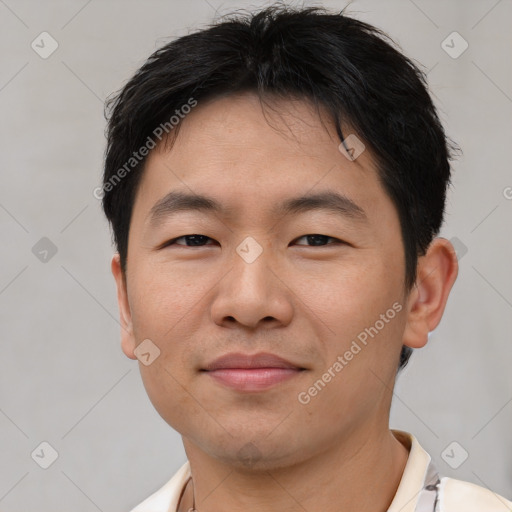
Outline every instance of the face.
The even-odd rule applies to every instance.
[[[134,351],[145,339],[146,363],[159,353],[149,365],[138,363],[148,396],[163,419],[183,436],[188,446],[232,465],[255,464],[270,468],[298,462],[378,425],[387,428],[390,402],[406,320],[403,247],[398,214],[378,180],[376,168],[368,148],[353,161],[341,152],[334,128],[303,100],[279,100],[263,111],[257,96],[246,93],[200,103],[183,121],[172,151],[159,146],[149,154],[134,205],[129,236],[126,283],[120,279],[117,259],[116,273],[123,324],[122,347],[127,356],[135,358]],[[277,355],[303,370],[274,370],[275,382],[259,381],[242,371],[233,387],[204,369],[218,357],[234,352],[252,355],[263,352]],[[183,195],[205,196],[211,201],[186,201]]]

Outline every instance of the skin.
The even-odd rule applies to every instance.
[[[389,431],[389,412],[401,345],[423,348],[442,316],[449,293],[457,275],[457,258],[450,242],[437,237],[419,260],[416,284],[408,294],[404,289],[405,264],[398,213],[379,182],[369,146],[354,162],[340,153],[334,127],[305,100],[276,100],[263,112],[258,98],[250,92],[200,103],[183,121],[172,151],[160,145],[150,152],[136,197],[129,234],[127,273],[123,275],[117,253],[110,264],[116,282],[121,321],[122,351],[134,360],[137,345],[148,338],[160,349],[160,355],[148,366],[138,363],[149,398],[163,419],[181,434],[191,467],[193,486],[188,484],[178,509],[183,512],[192,506],[192,491],[199,512],[244,511],[286,511],[331,512],[343,510],[385,511],[392,501],[407,461],[408,451]],[[244,393],[222,386],[200,369],[221,355],[236,351],[251,353],[270,351],[307,369],[263,392]],[[327,190],[343,193],[366,212],[366,222],[324,210],[275,217],[270,208],[288,198]],[[147,217],[154,204],[172,190],[207,195],[223,203],[225,213],[182,211],[164,219],[153,229]],[[350,347],[358,334],[374,324],[396,302],[403,307],[307,405],[297,401],[298,394],[309,389]],[[264,250],[254,262],[248,264],[235,250],[250,235]],[[171,239],[195,233],[210,237],[200,246],[187,246],[187,239],[180,238],[177,245],[162,246]],[[304,237],[310,234],[326,235],[319,246]]]

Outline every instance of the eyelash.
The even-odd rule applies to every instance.
[[[330,245],[343,244],[347,244],[344,241],[330,236],[319,234],[307,234],[309,235],[304,235],[295,239],[295,240],[299,240],[306,237],[322,237],[328,239],[335,240],[336,243],[327,244],[318,246],[313,245],[309,245],[299,244],[308,247],[324,247]],[[176,244],[176,241],[182,239],[190,237],[203,237],[208,239],[213,241],[213,239],[204,235],[196,234],[189,235],[185,235],[170,240],[163,245],[162,248],[174,245],[178,245],[184,247],[204,247],[205,245],[190,246],[181,244]]]

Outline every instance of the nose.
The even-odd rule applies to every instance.
[[[293,315],[293,293],[290,287],[286,282],[286,276],[279,272],[278,266],[273,258],[270,249],[262,251],[256,259],[244,259],[242,252],[234,254],[230,261],[231,269],[221,280],[211,306],[211,316],[214,322],[221,326],[242,325],[252,329],[264,325],[268,327],[286,326],[290,323]]]

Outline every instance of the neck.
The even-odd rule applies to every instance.
[[[331,449],[292,466],[254,472],[231,467],[212,458],[184,439],[184,443],[190,464],[192,477],[186,487],[178,508],[178,512],[188,512],[195,505],[196,512],[294,512],[301,509],[311,512],[337,512],[347,510],[357,510],[361,512],[384,512],[389,508],[400,482],[408,457],[408,451],[387,428],[382,434],[370,437],[366,431],[351,434],[349,443],[340,441]]]

